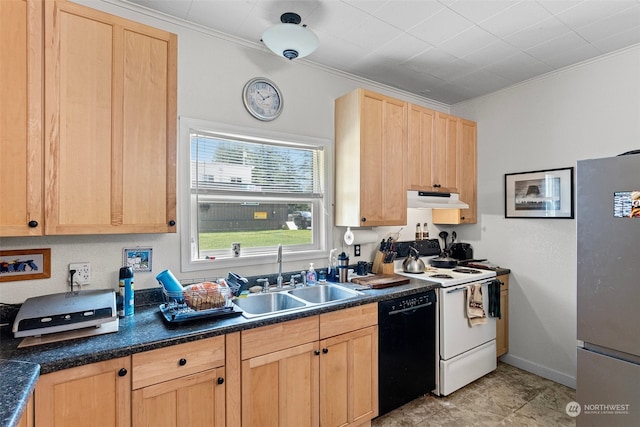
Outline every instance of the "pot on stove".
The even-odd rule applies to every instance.
[[[445,254],[440,256],[429,260],[430,264],[434,267],[439,268],[455,268],[458,264],[458,260],[450,257]]]
[[[452,258],[459,260],[469,260],[473,259],[473,249],[469,243],[453,243],[450,248],[450,253]]]

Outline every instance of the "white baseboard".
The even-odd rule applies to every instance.
[[[505,354],[499,359],[503,362],[516,367],[553,381],[564,385],[574,389],[576,388],[576,378],[566,374],[518,357],[509,354]]]

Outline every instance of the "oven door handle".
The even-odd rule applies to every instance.
[[[434,303],[432,302],[427,302],[427,303],[414,306],[402,309],[392,311],[388,312],[388,315],[392,315],[399,314],[407,312],[414,311],[418,309],[430,306]]]
[[[472,284],[471,282],[470,284],[459,287],[452,289],[447,290],[446,293],[448,294],[466,290],[468,285]],[[482,286],[487,285],[494,281],[496,279],[492,279],[480,283]]]

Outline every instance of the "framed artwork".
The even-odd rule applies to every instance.
[[[505,218],[558,218],[569,219],[574,218],[573,173],[574,167],[565,168],[505,174]]]
[[[41,249],[7,250],[0,250],[0,282],[24,280],[42,279],[51,277],[51,261],[50,256],[51,252],[50,248],[43,248]]]
[[[150,248],[127,248],[123,249],[123,265],[132,267],[134,272],[152,272],[152,250],[154,249]]]

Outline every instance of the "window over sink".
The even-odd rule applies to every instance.
[[[273,263],[278,244],[282,244],[284,252],[290,260],[318,257],[326,251],[330,227],[330,190],[333,185],[326,163],[332,148],[328,140],[303,136],[278,133],[186,118],[181,118],[180,133],[182,161],[180,171],[182,228],[181,233],[182,270],[186,271],[246,265],[248,258],[252,264]],[[235,256],[232,247],[239,242],[239,256]],[[215,267],[210,263],[215,258]]]

